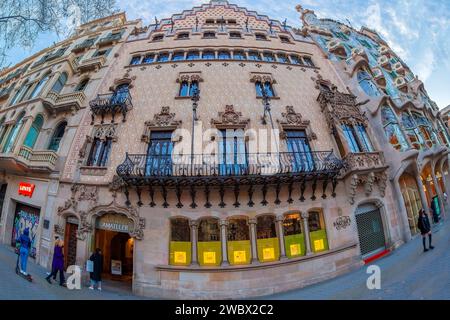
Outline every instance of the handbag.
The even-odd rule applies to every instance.
[[[87,260],[86,265],[86,271],[89,272],[93,272],[94,270],[94,262],[90,260]]]

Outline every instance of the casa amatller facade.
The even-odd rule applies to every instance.
[[[435,223],[445,217],[448,170],[449,135],[436,104],[429,98],[420,80],[374,31],[364,28],[359,31],[335,21],[317,18],[312,11],[297,7],[304,27],[298,29],[225,1],[213,1],[145,26],[120,14],[81,25],[73,36],[2,72],[0,79],[0,240],[10,244],[26,225],[31,227],[33,240],[32,256],[43,266],[50,266],[54,235],[64,236],[66,264],[83,266],[94,248],[101,248],[105,257],[104,278],[130,282],[134,294],[165,298],[231,298],[254,297],[297,288],[346,273],[410,240],[417,233],[416,220],[421,207],[432,213]]]

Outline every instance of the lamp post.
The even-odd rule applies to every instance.
[[[262,122],[265,126],[267,123],[266,119],[268,114],[269,117],[270,123],[271,124],[272,132],[274,135],[275,130],[273,121],[271,113],[270,96],[269,96],[265,87],[264,84],[261,84],[262,99],[264,107],[264,112],[262,120]],[[275,139],[276,150],[278,157],[278,162],[281,169],[280,149],[279,148],[278,142],[276,137],[274,137]]]
[[[195,126],[195,122],[198,121],[197,110],[198,106],[198,102],[200,99],[200,91],[198,88],[194,88],[193,93],[191,98],[192,102],[192,108],[193,114],[192,122],[191,143],[191,171],[193,167],[194,157],[194,140]]]

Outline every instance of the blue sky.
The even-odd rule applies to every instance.
[[[230,2],[282,21],[287,18],[288,24],[297,27],[301,26],[298,13],[295,9],[296,4],[301,4],[305,8],[314,10],[319,17],[335,19],[348,24],[348,19],[352,26],[358,29],[363,25],[378,31],[400,57],[409,65],[412,70],[425,84],[427,90],[432,99],[436,101],[441,109],[450,104],[450,1],[445,0],[309,0],[238,0]],[[117,0],[120,9],[126,11],[128,19],[142,18],[145,23],[153,22],[155,15],[159,19],[169,17],[184,10],[209,1],[189,0],[133,0],[123,1]],[[57,36],[52,34],[43,34],[39,38],[34,47],[29,49],[16,48],[10,52],[9,63],[13,64],[59,40]]]

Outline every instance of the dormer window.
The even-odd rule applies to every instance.
[[[152,41],[162,41],[164,39],[164,35],[155,35],[152,39]]]
[[[181,33],[179,34],[178,34],[177,38],[178,40],[183,39],[189,39],[189,33]]]
[[[203,34],[203,38],[208,39],[216,38],[216,36],[215,32],[206,32]]]
[[[267,41],[267,36],[263,34],[258,33],[256,34],[255,35],[256,40],[263,41]]]

